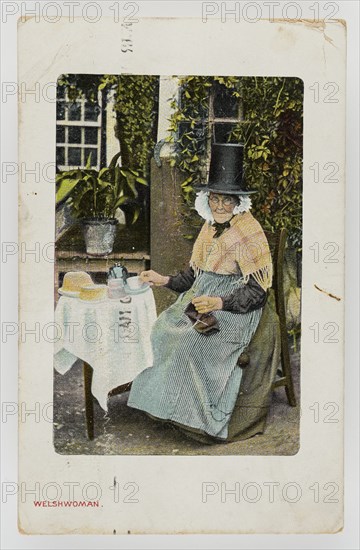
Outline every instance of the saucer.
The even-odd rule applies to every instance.
[[[150,287],[151,286],[147,283],[143,283],[142,287],[141,287],[138,289],[131,289],[125,285],[125,292],[129,295],[135,295],[143,293],[149,289]]]
[[[58,292],[59,294],[63,296],[78,298],[80,293],[80,291],[69,291],[63,290],[60,288],[59,287]]]

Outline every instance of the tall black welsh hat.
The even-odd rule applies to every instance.
[[[249,190],[245,189],[243,162],[244,152],[244,148],[243,144],[222,144],[212,143],[209,174],[207,185],[198,185],[194,187],[196,191],[214,192],[215,193],[239,195],[248,195],[257,192],[253,190]]]

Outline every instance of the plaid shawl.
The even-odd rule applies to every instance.
[[[271,287],[272,281],[272,261],[268,243],[265,235],[259,223],[249,211],[234,216],[230,223],[230,228],[223,232],[218,238],[214,238],[215,229],[210,222],[205,222],[195,242],[190,262],[190,266],[194,269],[196,275],[203,271],[208,271],[220,274],[243,274],[238,284],[246,284],[251,274],[261,287],[265,290]]]

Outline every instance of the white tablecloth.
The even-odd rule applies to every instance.
[[[107,404],[108,392],[117,386],[130,382],[142,371],[152,365],[152,352],[150,340],[151,329],[156,319],[156,308],[152,290],[148,288],[146,292],[131,296],[131,303],[122,303],[118,300],[109,299],[100,303],[92,303],[73,298],[62,296],[59,300],[55,312],[55,325],[58,332],[54,353],[54,366],[57,371],[62,374],[66,373],[79,357],[93,368],[92,393],[98,400],[103,409],[107,411]]]

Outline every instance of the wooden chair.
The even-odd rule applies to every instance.
[[[279,318],[280,327],[281,349],[281,370],[273,384],[273,389],[284,386],[289,405],[296,407],[296,399],[293,382],[291,368],[286,319],[286,309],[284,291],[284,262],[285,248],[287,237],[287,230],[283,228],[279,231],[274,233],[266,231],[265,232],[269,245],[272,257],[274,274],[272,287],[275,297],[276,311]],[[246,351],[239,356],[238,365],[242,368],[246,367],[250,362],[250,358]]]

